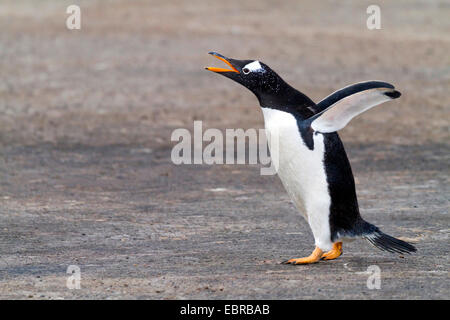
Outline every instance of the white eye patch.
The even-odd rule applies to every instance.
[[[259,62],[260,61],[255,61],[245,65],[244,69],[245,68],[246,68],[250,70],[252,72],[265,72],[265,71]]]

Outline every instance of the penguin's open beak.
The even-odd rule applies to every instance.
[[[229,72],[240,73],[233,65],[232,62],[230,62],[232,59],[227,58],[224,56],[218,53],[214,52],[209,52],[210,55],[212,55],[218,59],[223,61],[224,62],[229,66],[230,66],[231,70],[229,69],[213,67],[207,67],[204,69],[211,71],[219,73]]]

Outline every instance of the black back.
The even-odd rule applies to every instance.
[[[325,147],[324,162],[328,185],[329,193],[331,198],[330,213],[330,223],[331,239],[333,242],[338,238],[338,234],[350,237],[363,234],[365,226],[364,222],[360,215],[356,192],[354,179],[351,167],[345,150],[342,142],[337,132],[323,134]]]

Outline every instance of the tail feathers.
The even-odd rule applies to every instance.
[[[381,250],[387,251],[393,253],[406,253],[410,254],[411,252],[415,252],[418,250],[414,246],[404,241],[397,239],[382,232],[378,230],[370,234],[364,236],[370,243]]]

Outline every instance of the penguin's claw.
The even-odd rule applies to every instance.
[[[319,248],[317,246],[310,256],[302,258],[296,258],[292,259],[282,262],[282,264],[291,264],[295,265],[300,264],[310,264],[318,262],[321,258],[323,254],[323,251]]]
[[[343,252],[342,247],[342,242],[337,242],[333,244],[332,250],[329,251],[323,254],[321,258],[323,260],[332,260],[338,258],[342,253]]]

